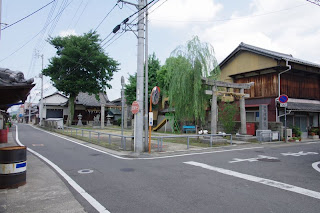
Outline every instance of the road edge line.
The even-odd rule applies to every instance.
[[[65,179],[69,184],[72,187],[86,200],[91,204],[91,206],[95,208],[98,212],[105,213],[111,213],[94,198],[89,194],[79,185],[69,176],[61,169],[55,164],[48,159],[43,156],[35,151],[27,147],[27,150],[38,157],[39,158],[44,161],[49,165]],[[18,135],[18,127],[16,124],[16,141],[20,146],[24,146],[20,141]]]
[[[194,153],[190,153],[173,155],[165,156],[153,157],[149,157],[141,158],[143,157],[137,158],[128,158],[115,155],[93,147],[80,143],[65,137],[58,135],[60,134],[50,132],[33,126],[30,126],[33,128],[38,130],[66,140],[71,142],[85,147],[91,149],[108,155],[119,159],[126,160],[153,160],[170,158],[179,157],[189,156],[198,155],[208,154],[217,153],[229,152],[234,151],[238,151],[256,149],[260,149],[265,148],[261,146],[256,147],[252,147],[233,149],[228,149],[211,151]]]

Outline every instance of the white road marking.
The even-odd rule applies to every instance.
[[[66,140],[71,142],[85,147],[111,156],[119,159],[126,160],[150,160],[163,159],[170,158],[187,156],[200,155],[216,153],[230,152],[235,151],[239,151],[257,149],[261,149],[265,147],[257,147],[241,148],[237,149],[221,150],[212,151],[196,153],[191,153],[175,155],[165,156],[156,157],[144,158],[128,158],[115,155],[108,152],[103,151],[98,149],[72,140],[62,136],[37,128],[33,126],[30,126],[40,131],[42,131],[55,136]]]
[[[305,152],[301,151],[297,153],[290,153],[292,152],[285,153],[281,153],[281,155],[286,156],[296,156],[296,157],[308,155],[315,155],[319,153],[315,152]]]
[[[233,160],[228,162],[231,163],[235,163],[248,161],[249,162],[255,162],[260,160],[261,159],[277,159],[279,158],[268,156],[260,155],[259,154],[257,158],[255,158],[241,159],[237,158],[233,158]]]
[[[319,162],[316,162],[312,164],[312,166],[316,171],[320,172],[320,169],[318,165],[320,164],[320,160]]]
[[[258,183],[270,186],[284,190],[293,192],[310,197],[318,199],[320,199],[320,193],[318,192],[306,189],[296,186],[276,181],[269,179],[262,178],[251,175],[241,173],[221,168],[215,167],[205,164],[192,161],[184,162],[186,164],[192,165],[220,173],[231,176]]]
[[[70,185],[71,186],[85,199],[99,212],[104,213],[111,213],[103,206],[94,198],[89,194],[79,185],[69,176],[61,169],[55,164],[48,159],[43,156],[35,151],[29,148],[26,149],[44,161],[48,164],[60,174]],[[20,141],[18,135],[18,127],[16,124],[16,141],[20,146],[24,146]]]

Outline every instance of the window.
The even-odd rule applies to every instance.
[[[246,114],[246,121],[249,122],[258,122],[259,120],[259,112],[257,111],[247,111]]]

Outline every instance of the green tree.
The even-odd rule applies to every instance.
[[[201,78],[206,77],[214,79],[217,79],[220,73],[220,70],[216,59],[215,59],[213,47],[207,43],[201,43],[198,37],[196,36],[184,46],[180,46],[173,51],[170,58],[166,60],[165,68],[157,73],[165,76],[163,81],[164,83],[164,88],[168,90],[169,101],[171,106],[175,108],[176,117],[180,120],[192,120],[197,122],[198,124],[205,119],[205,109],[209,102],[209,97],[205,95],[206,86],[203,85]],[[168,72],[165,74],[161,72]]]
[[[236,104],[224,103],[223,107],[221,108],[219,108],[219,120],[222,124],[223,127],[227,134],[228,133],[232,133],[234,132],[235,124],[235,117],[239,112],[239,108]]]
[[[52,57],[48,66],[42,73],[47,76],[50,76],[54,86],[60,91],[69,96],[69,103],[70,109],[67,124],[70,126],[74,115],[74,101],[79,92],[87,92],[90,94],[94,94],[98,97],[97,93],[104,91],[106,87],[111,88],[111,85],[107,83],[112,79],[113,73],[117,71],[119,63],[105,54],[100,44],[101,40],[99,39],[99,35],[91,31],[81,36],[75,36],[73,35],[65,37],[61,37],[49,38],[48,41],[56,50],[56,56]]]
[[[149,93],[150,93],[153,87],[158,86],[157,75],[157,71],[160,70],[161,67],[159,59],[156,56],[154,52],[152,55],[149,55],[148,60],[148,89]],[[130,104],[134,101],[136,100],[136,84],[137,78],[136,73],[133,75],[129,75],[128,84],[126,84],[125,89],[125,94],[127,103]]]

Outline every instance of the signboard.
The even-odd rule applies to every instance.
[[[154,105],[158,103],[160,98],[160,88],[157,86],[156,86],[152,89],[151,96],[152,104],[154,104]]]
[[[152,128],[153,124],[153,112],[149,112],[149,126],[151,126]]]
[[[139,103],[136,101],[135,100],[132,104],[131,111],[133,114],[137,114],[139,110]]]
[[[286,95],[281,95],[279,98],[279,102],[282,103],[287,103],[288,99],[288,96]]]
[[[280,107],[287,107],[287,103],[280,103]]]

